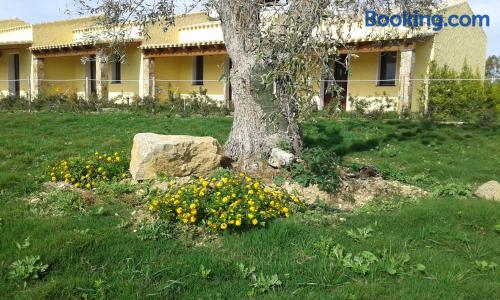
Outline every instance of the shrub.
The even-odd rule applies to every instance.
[[[106,182],[123,179],[129,177],[128,168],[129,164],[127,160],[122,158],[121,154],[117,152],[112,155],[96,152],[93,156],[86,158],[82,158],[78,157],[53,163],[48,169],[49,180],[53,182],[63,181],[66,183],[71,184],[78,188],[82,188],[91,189],[96,187],[99,182]]]
[[[28,101],[27,99],[23,97],[19,97],[11,95],[6,96],[1,99],[0,100],[0,109],[5,110],[24,110],[28,109],[29,105]]]
[[[9,279],[14,280],[20,280],[24,281],[36,279],[40,278],[47,270],[49,266],[41,262],[40,256],[28,256],[20,260],[13,262],[10,267]]]
[[[73,92],[69,91],[65,93],[57,93],[58,89],[52,93],[43,93],[39,95],[30,102],[23,97],[7,96],[0,95],[0,109],[5,110],[24,110],[31,109],[37,111],[80,112],[99,112],[106,108],[113,108],[125,111],[130,111],[150,113],[165,113],[170,116],[173,115],[180,115],[186,117],[195,114],[203,116],[214,115],[229,115],[231,111],[220,102],[209,97],[205,88],[191,93],[186,98],[173,91],[169,87],[166,93],[166,99],[161,99],[157,97],[147,97],[141,98],[137,96],[130,96],[123,94],[111,99],[103,99],[99,98],[94,95],[87,99]],[[157,92],[160,94],[161,90]]]
[[[61,216],[71,212],[84,211],[85,207],[85,203],[80,194],[74,191],[58,189],[56,189],[47,193],[40,194],[38,199],[32,203],[32,211],[40,215],[50,215]]]
[[[365,117],[369,119],[377,120],[383,118],[388,110],[394,109],[395,105],[394,100],[390,99],[384,92],[384,95],[380,97],[360,98],[356,97],[352,97],[352,102],[354,106],[354,111],[357,116],[361,117]]]
[[[149,210],[153,213],[158,214],[160,218],[189,225],[203,225],[214,231],[239,230],[252,227],[263,226],[269,221],[276,218],[289,217],[292,209],[303,205],[297,197],[290,195],[280,188],[265,186],[260,180],[256,180],[242,173],[238,176],[205,178],[201,177],[197,180],[177,186],[172,182],[167,193],[156,192],[149,202]]]
[[[308,187],[312,185],[318,185],[321,190],[331,193],[335,192],[339,184],[340,180],[337,170],[340,160],[334,152],[318,147],[306,149],[303,153],[302,158],[302,162],[297,162],[292,164],[290,174],[293,180],[305,187]]]
[[[157,240],[165,238],[172,238],[175,236],[175,232],[176,228],[175,228],[174,224],[164,220],[158,219],[151,222],[143,221],[138,225],[137,234],[138,238],[144,241],[153,240]]]
[[[469,66],[465,64],[460,72],[455,71],[446,66],[439,67],[434,61],[430,66],[430,79],[436,79],[430,82],[429,89],[428,117],[438,120],[478,121],[482,124],[496,120],[496,115],[500,107],[500,88],[496,88],[496,84],[486,83],[477,79],[481,79],[480,75],[473,72]],[[421,98],[424,99],[424,94],[425,90],[423,86],[420,90]],[[474,79],[469,81],[463,81],[457,79]]]
[[[437,186],[433,192],[434,196],[449,197],[471,197],[473,194],[471,187],[471,186],[465,184],[459,183],[449,183],[449,184]]]

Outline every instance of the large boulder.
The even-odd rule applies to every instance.
[[[475,193],[474,193],[477,197],[482,198],[487,200],[500,201],[500,183],[496,181],[489,181],[478,188]]]
[[[134,180],[145,180],[154,179],[158,173],[163,173],[170,176],[179,177],[184,177],[193,175],[198,176],[202,176],[207,175],[220,166],[223,151],[221,146],[217,140],[211,137],[173,136],[161,135],[150,133],[140,133],[135,136],[132,150],[130,168],[131,175]]]

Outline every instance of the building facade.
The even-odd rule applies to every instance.
[[[88,98],[91,94],[118,101],[127,101],[135,97],[153,96],[164,100],[171,92],[183,96],[204,89],[211,98],[223,102],[229,102],[231,98],[231,88],[224,78],[229,78],[231,63],[227,55],[220,22],[203,13],[195,13],[177,17],[175,24],[166,31],[157,25],[147,28],[148,38],[144,38],[138,29],[131,26],[127,38],[123,59],[110,61],[103,54],[101,45],[106,39],[89,41],[88,36],[98,36],[104,30],[95,26],[92,18],[83,18],[37,24],[29,24],[17,19],[0,21],[0,96],[12,95],[31,97],[41,94],[74,94]],[[419,90],[428,74],[431,60],[459,71],[465,63],[482,75],[485,67],[487,39],[483,29],[478,27],[463,28],[445,28],[441,31],[423,30],[417,34],[407,30],[392,29],[380,35],[367,35],[364,28],[351,33],[351,57],[348,68],[342,64],[333,65],[335,78],[317,77],[318,87],[317,100],[319,109],[327,106],[335,96],[347,110],[353,110],[353,99],[371,99],[383,97],[393,102],[392,110],[406,108],[416,111],[420,105]],[[442,14],[473,14],[467,2],[459,1],[445,7]],[[335,82],[343,87],[343,93],[334,95],[329,86]]]

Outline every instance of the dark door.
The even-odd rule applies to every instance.
[[[15,54],[13,57],[14,61],[14,78],[15,92],[15,96],[18,97],[20,96],[20,65],[19,54]]]
[[[91,95],[96,95],[97,93],[96,71],[96,58],[95,56],[91,56],[90,63],[90,91]]]
[[[338,100],[342,109],[346,110],[347,98],[348,80],[347,55],[341,55],[338,60],[336,60],[333,66],[333,79],[327,80],[324,85],[324,106],[326,107],[334,100]]]

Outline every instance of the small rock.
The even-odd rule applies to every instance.
[[[289,166],[295,159],[295,155],[292,154],[283,150],[277,148],[273,148],[272,150],[268,161],[269,165],[275,168],[281,168]]]
[[[496,201],[500,201],[500,183],[496,181],[489,181],[478,188],[474,194],[475,196],[488,200]]]

